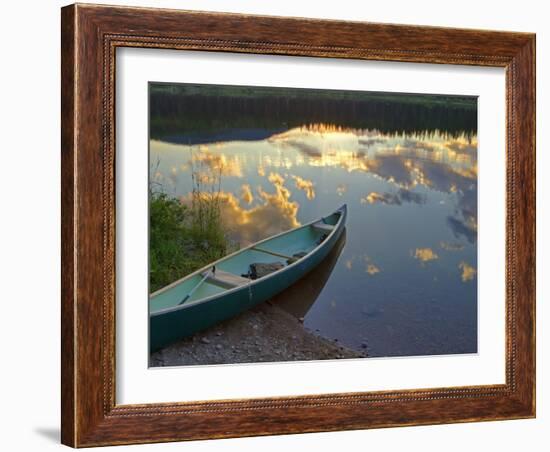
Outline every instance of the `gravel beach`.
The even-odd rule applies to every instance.
[[[336,342],[317,335],[307,330],[295,316],[269,302],[266,302],[231,319],[202,332],[173,344],[152,354],[150,360],[150,367],[265,362],[296,361],[353,358],[366,357],[366,352],[360,352],[343,347]]]

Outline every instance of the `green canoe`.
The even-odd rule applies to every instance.
[[[180,339],[189,336],[234,316],[274,296],[290,286],[312,270],[325,259],[338,241],[344,230],[347,212],[346,204],[333,213],[300,227],[284,232],[251,245],[221,259],[159,290],[151,295],[149,301],[149,347],[152,352]]]

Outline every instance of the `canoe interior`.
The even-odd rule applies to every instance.
[[[197,274],[162,292],[150,299],[150,310],[153,312],[173,307],[179,304],[179,303],[202,279],[201,275]],[[203,282],[195,291],[192,296],[185,302],[187,303],[192,300],[202,299],[225,291],[227,289],[205,282]]]
[[[262,242],[226,258],[216,264],[217,269],[237,275],[247,275],[251,263],[281,263],[287,266],[288,262],[284,256],[290,257],[297,253],[310,253],[319,245],[322,236],[328,232],[314,228],[312,224],[288,232]],[[177,306],[200,282],[203,278],[202,272],[190,277],[150,298],[150,312],[152,313]],[[204,280],[183,304],[188,304],[229,290]],[[336,225],[340,217],[340,211],[325,218],[322,222],[327,225]]]
[[[341,214],[340,212],[336,212],[331,215],[327,217],[324,218],[324,223],[331,225],[336,225],[336,224],[340,218]]]

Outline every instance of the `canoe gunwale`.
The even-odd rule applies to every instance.
[[[305,256],[270,274],[255,280],[250,279],[250,282],[221,292],[227,294],[252,287],[257,284],[262,283],[288,270],[302,262],[303,260],[311,257],[329,243],[332,236],[341,230],[347,215],[347,206],[345,204],[327,216],[330,216],[341,211],[340,217],[332,230],[323,241]],[[214,262],[160,289],[149,296],[150,299],[178,285],[185,280],[194,277],[209,268],[238,254],[260,245],[263,243],[281,236],[293,231],[307,228],[320,221],[322,217],[297,228],[291,229],[269,237],[221,258]],[[150,317],[158,316],[185,309],[199,304],[206,303],[220,296],[220,292],[192,302],[174,306],[153,312],[149,312]]]

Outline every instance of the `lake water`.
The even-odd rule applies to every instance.
[[[267,128],[261,120],[256,128],[253,123],[204,127],[199,131],[174,126],[154,134],[150,142],[151,179],[160,182],[168,194],[188,200],[193,186],[191,176],[192,170],[221,175],[222,216],[229,238],[241,247],[328,214],[344,203],[348,206],[346,235],[328,263],[309,277],[310,290],[293,289],[293,294],[303,301],[295,315],[303,316],[306,328],[351,348],[367,351],[372,357],[468,353],[477,352],[477,138],[473,130],[408,130],[404,127],[372,128],[367,120],[362,128],[360,114],[350,127],[350,120],[326,122],[272,121]]]

